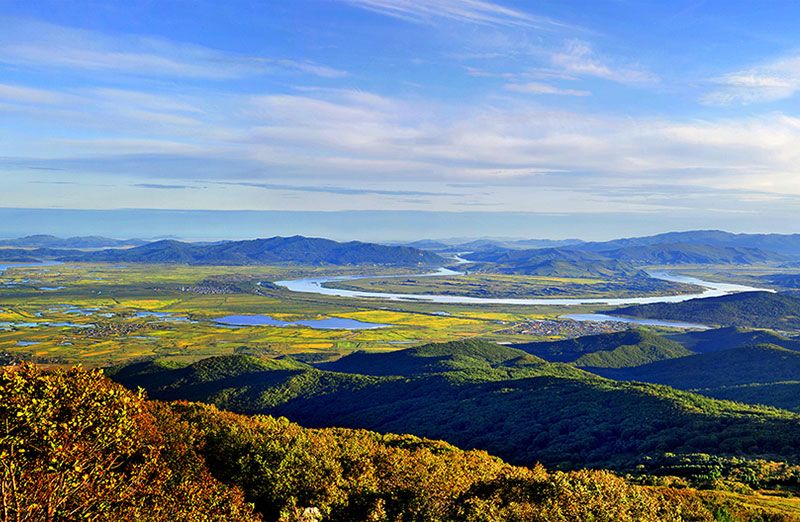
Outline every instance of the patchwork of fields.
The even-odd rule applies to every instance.
[[[0,297],[0,351],[6,359],[31,359],[43,364],[101,366],[145,358],[164,357],[186,362],[214,355],[241,353],[259,355],[289,354],[305,360],[322,360],[360,349],[374,350],[395,349],[416,343],[461,339],[479,336],[503,340],[510,336],[503,333],[517,323],[555,317],[562,310],[500,310],[416,303],[391,303],[391,310],[379,301],[299,296],[274,287],[269,282],[286,278],[338,274],[358,274],[360,270],[351,268],[324,269],[295,266],[227,267],[171,265],[142,265],[64,264],[10,268],[3,276]],[[236,327],[219,324],[213,319],[236,314],[261,314],[286,322],[333,317],[390,325],[379,328],[354,330],[313,328],[302,326],[258,326]],[[522,340],[538,338],[523,335]]]

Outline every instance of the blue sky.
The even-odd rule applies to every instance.
[[[285,0],[257,1],[0,1],[0,207],[26,209],[29,216],[37,209],[103,211],[139,209],[174,210],[299,212],[294,229],[290,220],[245,234],[272,235],[323,230],[329,236],[377,239],[382,233],[368,222],[358,229],[339,212],[364,211],[394,216],[393,238],[482,235],[604,238],[690,228],[718,228],[746,232],[798,232],[800,185],[800,36],[800,2],[675,1]],[[30,220],[30,226],[6,224],[6,233],[47,231],[47,219]],[[428,230],[408,218],[409,210],[439,216]],[[203,236],[188,223],[176,222],[175,235]],[[312,226],[308,212],[328,212],[324,229]],[[73,226],[87,233],[97,230],[89,219]],[[483,213],[493,228],[474,227]]]

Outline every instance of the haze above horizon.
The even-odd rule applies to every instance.
[[[602,239],[693,229],[722,229],[737,232],[795,232],[800,199],[800,39],[796,32],[800,4],[788,0],[749,5],[718,1],[643,2],[419,0],[357,0],[97,2],[0,2],[0,217],[5,238],[37,233],[127,236],[173,234],[188,237],[246,237],[299,234],[370,240],[482,236]]]

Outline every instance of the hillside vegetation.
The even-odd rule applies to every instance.
[[[230,241],[208,245],[195,245],[172,240],[159,241],[124,250],[118,249],[61,256],[63,261],[146,263],[178,263],[204,265],[261,265],[293,262],[314,265],[326,264],[337,265],[372,264],[408,266],[427,265],[438,265],[446,261],[435,253],[409,247],[391,246],[357,242],[340,243],[326,239],[293,236],[288,238],[280,237],[242,241]]]
[[[753,402],[746,397],[737,395],[733,390],[753,387],[800,380],[800,352],[768,344],[759,344],[709,352],[682,358],[655,362],[634,368],[615,369],[596,369],[595,372],[610,378],[665,384],[680,389],[697,391],[709,396],[718,397],[717,391],[725,391],[720,397],[747,402]],[[785,400],[772,400],[764,393],[767,389],[761,388],[762,395],[759,403],[794,409],[800,407],[800,397],[795,397],[789,403]]]
[[[698,331],[691,331],[679,334],[666,335],[666,338],[679,343],[692,352],[701,353],[757,344],[770,344],[796,351],[800,351],[800,340],[786,337],[767,330],[757,330],[741,327],[723,327],[723,328]]]
[[[573,246],[569,248],[592,251],[605,251],[631,247],[681,243],[682,244],[755,249],[782,254],[795,255],[800,255],[800,234],[735,234],[718,230],[694,230],[696,231],[672,232],[650,236],[617,239],[603,242],[589,242]]]
[[[442,522],[559,521],[672,522],[787,522],[798,520],[800,508],[795,500],[758,495],[634,485],[606,471],[550,472],[538,465],[532,468],[513,467],[481,451],[464,451],[445,443],[410,436],[341,429],[308,430],[284,419],[266,416],[244,417],[198,403],[161,403],[148,401],[109,382],[97,371],[68,370],[45,374],[29,364],[0,374],[0,412],[5,420],[0,438],[3,507],[1,521],[38,520],[237,521],[330,522],[395,521]]]
[[[655,303],[625,307],[608,312],[609,314],[644,318],[655,318],[664,320],[687,321],[711,325],[753,327],[780,330],[793,330],[800,329],[800,298],[768,292],[743,292],[723,296],[690,300],[677,303]]]
[[[357,354],[336,363],[337,372],[308,368],[257,369],[250,358],[239,356],[208,359],[183,368],[163,368],[156,362],[110,370],[110,376],[129,387],[143,386],[155,398],[198,400],[238,412],[283,415],[302,424],[315,427],[338,426],[407,433],[444,440],[463,447],[483,449],[519,465],[542,464],[573,469],[586,466],[630,470],[646,456],[702,452],[743,457],[773,455],[775,460],[794,462],[800,446],[800,416],[784,411],[721,402],[658,385],[609,381],[561,363],[546,363],[519,350],[488,343],[456,343],[399,351],[392,354]],[[342,372],[364,372],[372,366],[378,375]],[[214,373],[203,369],[211,364]]]
[[[678,343],[643,329],[632,329],[627,331],[594,335],[559,341],[516,344],[514,347],[525,351],[548,361],[571,363],[579,367],[620,368],[638,366],[660,360],[689,356],[694,354]]]

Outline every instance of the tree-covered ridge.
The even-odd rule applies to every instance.
[[[508,274],[569,277],[632,278],[637,278],[645,281],[649,279],[646,273],[623,261],[610,258],[600,253],[576,251],[560,248],[519,250],[499,249],[471,253],[465,257],[470,261],[478,262],[467,267],[471,271]]]
[[[30,365],[4,371],[0,377],[2,428],[0,459],[3,503],[2,522],[26,520],[248,521],[415,522],[585,521],[646,522],[711,522],[721,520],[736,522],[790,522],[800,518],[800,506],[793,500],[749,494],[638,486],[605,471],[549,472],[538,465],[531,468],[514,467],[481,451],[464,451],[445,443],[415,437],[344,429],[306,429],[283,418],[264,416],[248,417],[220,411],[212,406],[187,402],[163,403],[148,401],[109,382],[99,371],[68,370],[45,373]]]
[[[624,307],[609,312],[610,314],[634,317],[655,318],[666,320],[687,321],[711,325],[752,327],[782,330],[793,330],[800,329],[800,298],[768,292],[745,292],[716,297],[689,300],[677,303],[656,303]]]
[[[678,334],[672,334],[664,337],[679,343],[692,352],[700,353],[759,344],[771,344],[795,351],[800,351],[800,340],[783,336],[771,331],[738,327],[725,327],[721,328],[696,331],[689,331]]]
[[[569,247],[576,249],[592,251],[605,251],[623,248],[676,243],[691,245],[702,245],[754,249],[791,255],[800,255],[800,234],[736,234],[718,230],[696,230],[692,231],[671,232],[650,236],[617,239],[603,242],[589,242]]]
[[[30,364],[0,372],[0,495],[2,499],[0,518],[3,522],[96,520],[101,521],[137,520],[170,522],[177,520],[218,521],[254,521],[259,519],[244,501],[239,491],[217,481],[202,464],[196,450],[199,440],[197,431],[182,423],[168,410],[110,382],[97,370],[89,372],[79,369],[43,373]]]
[[[332,362],[317,365],[318,368],[335,372],[362,374],[378,376],[396,375],[405,376],[456,371],[460,370],[465,371],[489,370],[504,367],[519,367],[543,364],[545,361],[516,348],[480,340],[466,340],[446,343],[433,343],[402,350],[381,353],[358,351]]]
[[[25,248],[71,249],[87,249],[138,246],[147,242],[140,239],[135,239],[121,240],[98,236],[79,236],[66,238],[62,238],[51,235],[41,234],[27,236],[13,239],[4,239],[0,240],[0,246],[4,247]]]
[[[632,329],[626,331],[585,336],[567,340],[516,344],[514,347],[549,361],[571,363],[579,367],[610,368],[618,368],[638,366],[660,360],[689,356],[693,353],[676,342],[642,329]]]
[[[409,247],[383,245],[353,241],[342,243],[326,239],[295,236],[241,241],[229,241],[207,245],[197,245],[171,240],[159,241],[128,249],[118,249],[62,256],[63,261],[146,263],[177,263],[203,265],[231,265],[238,266],[289,263],[300,263],[308,265],[351,265],[370,264],[403,266],[434,265],[442,264],[446,261],[437,254]]]
[[[753,457],[771,454],[775,460],[794,462],[800,443],[800,417],[789,412],[712,400],[663,386],[610,381],[561,363],[547,363],[530,356],[517,356],[519,352],[511,347],[474,342],[434,345],[387,354],[356,354],[352,361],[342,360],[343,369],[350,364],[352,371],[364,371],[370,360],[376,361],[376,375],[323,371],[313,368],[248,370],[235,377],[227,369],[216,379],[196,380],[194,367],[159,370],[155,379],[151,370],[113,369],[110,374],[128,387],[144,386],[154,398],[200,400],[239,412],[283,415],[310,427],[339,426],[409,433],[447,441],[463,447],[484,449],[516,464],[532,465],[537,462],[572,469],[585,466],[631,470],[645,455],[705,452]],[[214,363],[245,368],[251,364],[229,356]],[[498,354],[493,361],[481,360],[478,355],[494,346]]]
[[[776,391],[790,383],[800,381],[800,352],[768,344],[759,344],[709,352],[678,359],[659,361],[634,368],[610,369],[595,369],[596,373],[612,378],[663,384],[681,389],[696,391],[708,396],[750,402],[755,402],[794,410],[800,407],[800,396],[786,397],[781,393],[772,398],[766,394],[768,389],[763,386],[781,384],[771,390]],[[760,401],[747,397],[748,388],[760,386]],[[744,395],[737,396],[737,390]]]
[[[748,248],[732,246],[721,246],[701,244],[671,243],[659,243],[654,245],[638,246],[632,246],[601,252],[607,257],[636,265],[700,265],[704,264],[717,265],[743,265],[786,264],[797,263],[797,258],[755,248]]]

